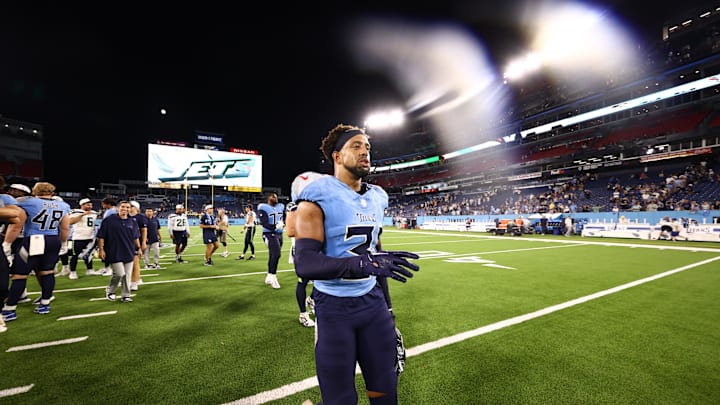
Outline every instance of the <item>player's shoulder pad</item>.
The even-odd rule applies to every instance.
[[[295,199],[297,202],[301,201],[316,202],[326,197],[336,186],[333,184],[334,176],[324,175],[319,177],[311,183],[306,184],[299,194]]]
[[[317,172],[310,171],[306,171],[296,176],[291,185],[291,200],[293,201],[297,200],[300,194],[305,187],[325,175]]]

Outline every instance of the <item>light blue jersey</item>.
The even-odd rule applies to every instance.
[[[0,196],[0,207],[6,206],[17,205],[17,203],[14,197],[8,194],[1,193]]]
[[[269,224],[276,224],[280,221],[284,221],[285,205],[281,203],[277,203],[274,207],[266,203],[260,203],[257,208],[258,214],[261,215],[265,214],[268,220]],[[284,232],[281,230],[270,229],[263,226],[263,232],[267,232],[279,234]]]
[[[18,202],[18,206],[22,208],[26,211],[27,215],[23,230],[26,237],[34,235],[59,235],[60,223],[63,217],[69,213],[71,209],[69,205],[65,202],[47,198],[32,197]]]
[[[0,207],[11,206],[16,206],[17,204],[15,198],[8,194],[0,194]],[[6,231],[8,223],[0,223],[0,235],[4,235]]]
[[[372,185],[364,185],[367,189],[364,194],[358,193],[333,176],[325,176],[306,186],[298,196],[302,200],[315,203],[323,210],[325,239],[322,252],[331,257],[348,257],[360,255],[367,251],[376,252],[385,209],[388,205],[388,195],[382,188]],[[324,293],[340,297],[357,297],[368,293],[376,284],[375,275],[360,279],[314,280],[314,287]]]
[[[111,215],[119,213],[116,207],[110,207],[112,208],[108,208],[103,214],[103,218],[102,216],[103,220]]]

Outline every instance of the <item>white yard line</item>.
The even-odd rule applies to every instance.
[[[646,283],[680,272],[720,260],[720,256],[718,256],[634,281],[555,305],[478,328],[407,349],[406,353],[407,357],[411,357],[479,336],[511,326],[577,305]],[[229,405],[261,404],[280,399],[317,386],[317,376],[267,391],[224,404]],[[356,368],[356,375],[361,371]]]
[[[27,392],[31,389],[33,388],[34,384],[12,388],[1,390],[0,391],[0,398],[19,394]]]
[[[11,347],[5,351],[8,352],[12,352],[19,351],[28,350],[46,347],[59,345],[76,343],[82,341],[87,340],[88,336],[73,338],[47,342],[44,342],[28,345]]]
[[[67,316],[61,317],[56,320],[60,321],[78,319],[98,316],[111,315],[117,314],[117,311],[105,311],[107,312],[102,312],[86,314],[83,314],[71,316]]]

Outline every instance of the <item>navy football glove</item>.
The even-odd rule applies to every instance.
[[[408,278],[413,278],[413,273],[407,269],[415,271],[419,271],[419,266],[406,260],[406,258],[415,259],[419,259],[418,255],[410,252],[400,251],[389,251],[375,253],[367,252],[360,257],[359,266],[363,275],[372,275],[385,277],[389,277],[401,282],[406,282]]]

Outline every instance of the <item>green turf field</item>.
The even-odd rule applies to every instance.
[[[538,235],[517,237],[462,233],[385,229],[383,248],[419,252],[421,270],[406,284],[390,281],[394,310],[408,350],[407,368],[400,378],[399,395],[401,404],[638,404],[720,404],[720,244],[603,239]],[[195,228],[185,258],[190,264],[175,264],[171,246],[164,248],[163,269],[143,271],[143,282],[130,304],[104,300],[104,288],[110,277],[86,276],[84,264],[79,264],[78,281],[59,276],[50,315],[33,315],[31,303],[18,305],[18,319],[8,324],[9,330],[0,335],[0,404],[253,404],[258,403],[299,404],[305,399],[320,402],[313,362],[313,329],[300,326],[295,298],[296,277],[288,260],[290,242],[286,238],[278,276],[282,288],[276,291],[264,283],[268,253],[258,234],[256,261],[235,261],[242,248],[242,235],[236,227],[228,259],[215,254],[215,267],[204,267],[199,229]],[[27,283],[35,299],[39,290],[35,279]]]

